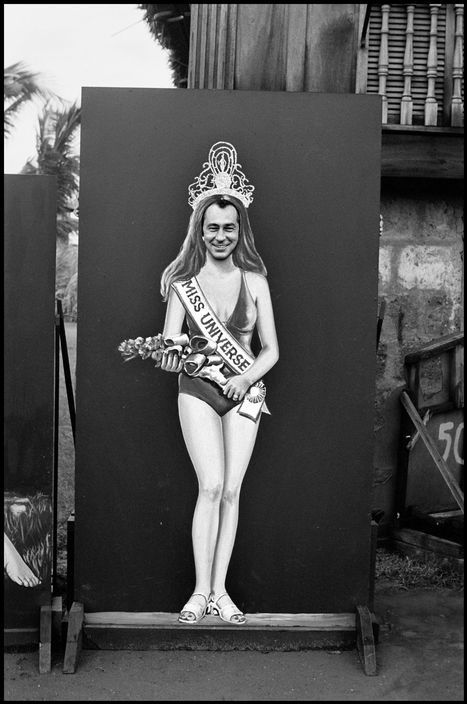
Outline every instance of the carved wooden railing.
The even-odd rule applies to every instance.
[[[357,92],[378,93],[382,100],[382,124],[417,125],[436,127],[463,127],[463,22],[464,4],[430,3],[409,4],[397,3],[393,4],[369,4],[361,6],[365,10],[362,18],[357,83]]]

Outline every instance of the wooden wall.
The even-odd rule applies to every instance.
[[[309,91],[336,93],[355,91],[357,47],[361,5],[355,4],[197,4],[191,6],[191,32],[188,88],[220,88],[231,89]]]

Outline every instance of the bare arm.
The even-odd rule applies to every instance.
[[[181,332],[184,320],[185,314],[184,308],[178,297],[173,289],[170,289],[163,332],[163,338],[177,335]],[[173,352],[164,354],[161,361],[161,369],[172,372],[180,372],[183,365],[177,354]]]
[[[241,399],[252,384],[260,379],[275,365],[279,358],[279,350],[269,286],[265,277],[256,274],[248,273],[247,278],[248,286],[257,306],[257,327],[262,347],[255,361],[245,373],[231,378],[227,383],[223,393],[230,398],[237,394]]]

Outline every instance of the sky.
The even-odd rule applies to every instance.
[[[76,100],[81,104],[81,87],[119,87],[174,88],[166,54],[150,33],[147,23],[143,21],[144,12],[135,4],[4,4],[4,68],[22,60],[31,69],[40,73],[43,83],[63,99],[72,102]],[[10,136],[4,140],[4,173],[18,173],[29,157],[34,156],[37,119],[40,109],[38,105],[24,107]]]

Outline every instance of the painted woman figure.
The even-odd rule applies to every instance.
[[[240,489],[255,444],[261,412],[269,413],[265,404],[265,387],[261,379],[278,360],[279,352],[266,269],[256,249],[246,207],[251,203],[253,186],[247,182],[237,163],[235,147],[225,142],[217,142],[211,149],[202,173],[189,188],[189,202],[193,209],[186,237],[178,255],[162,274],[161,291],[167,307],[163,337],[177,340],[186,319],[192,355],[184,361],[175,345],[164,353],[161,369],[179,374],[178,408],[183,437],[198,479],[199,492],[193,519],[192,533],[196,578],[194,592],[179,614],[179,622],[195,624],[209,612],[232,624],[243,624],[246,619],[226,592],[225,581],[237,531]],[[250,342],[256,326],[262,348],[256,359],[252,354]]]

